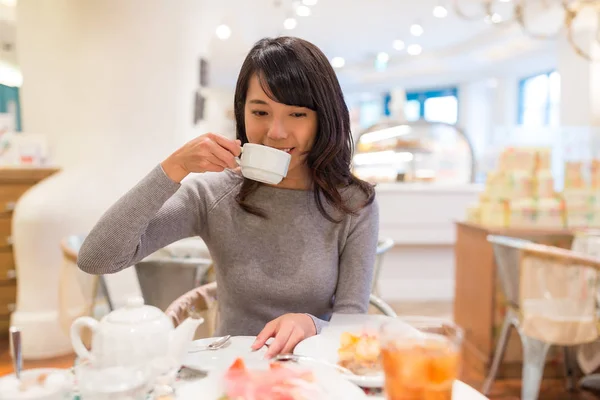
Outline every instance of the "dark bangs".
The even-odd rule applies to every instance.
[[[296,54],[287,50],[283,47],[279,46],[271,46],[256,55],[254,62],[255,72],[259,79],[261,86],[264,91],[273,101],[292,106],[304,107],[316,111],[317,106],[310,83],[311,81],[311,72],[309,68],[297,58]]]

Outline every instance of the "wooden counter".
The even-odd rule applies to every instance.
[[[527,239],[540,243],[570,249],[573,238],[572,231],[561,229],[526,229],[490,228],[458,221],[455,225],[456,233],[455,256],[455,283],[454,318],[457,324],[465,328],[465,360],[471,368],[483,374],[487,374],[492,361],[505,310],[505,301],[497,275],[492,246],[486,239],[489,234],[502,235]],[[521,346],[518,334],[513,330],[498,378],[513,378],[521,376]],[[563,377],[562,353],[553,347],[548,354],[545,377]]]

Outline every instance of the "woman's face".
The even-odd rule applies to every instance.
[[[267,95],[262,88],[257,75],[253,75],[249,82],[244,113],[246,134],[249,142],[264,145],[288,152],[291,156],[291,159],[286,179],[293,180],[301,180],[310,176],[306,158],[312,147],[316,136],[318,124],[317,113],[307,108],[292,106],[276,102]]]

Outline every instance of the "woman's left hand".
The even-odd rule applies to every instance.
[[[305,314],[285,314],[273,320],[267,324],[259,334],[252,346],[252,350],[257,350],[263,347],[269,338],[274,337],[276,339],[270,344],[265,358],[271,358],[279,354],[291,353],[297,344],[306,338],[316,335],[316,327],[311,317]]]

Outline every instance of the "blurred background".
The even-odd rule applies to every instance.
[[[496,232],[570,250],[578,233],[600,226],[600,71],[599,1],[565,0],[135,0],[0,0],[0,336],[5,337],[11,323],[23,329],[25,358],[37,362],[72,362],[72,348],[67,329],[75,318],[84,315],[102,316],[135,292],[163,310],[178,295],[210,279],[210,255],[198,237],[169,247],[134,268],[97,280],[78,271],[75,264],[78,246],[105,209],[169,154],[190,139],[210,131],[234,138],[233,95],[240,64],[253,44],[261,38],[283,35],[299,36],[321,47],[338,75],[350,111],[355,147],[353,173],[378,185],[381,248],[373,291],[399,313],[450,317],[467,330],[470,382],[480,383],[489,370],[509,303],[487,235]],[[497,388],[500,397],[519,393],[523,352],[517,335],[513,332],[499,376],[515,384]],[[561,382],[563,353],[550,353],[545,364],[544,398],[567,398]],[[593,372],[597,351],[579,355],[579,374]],[[201,259],[191,272],[182,266],[181,259]]]

